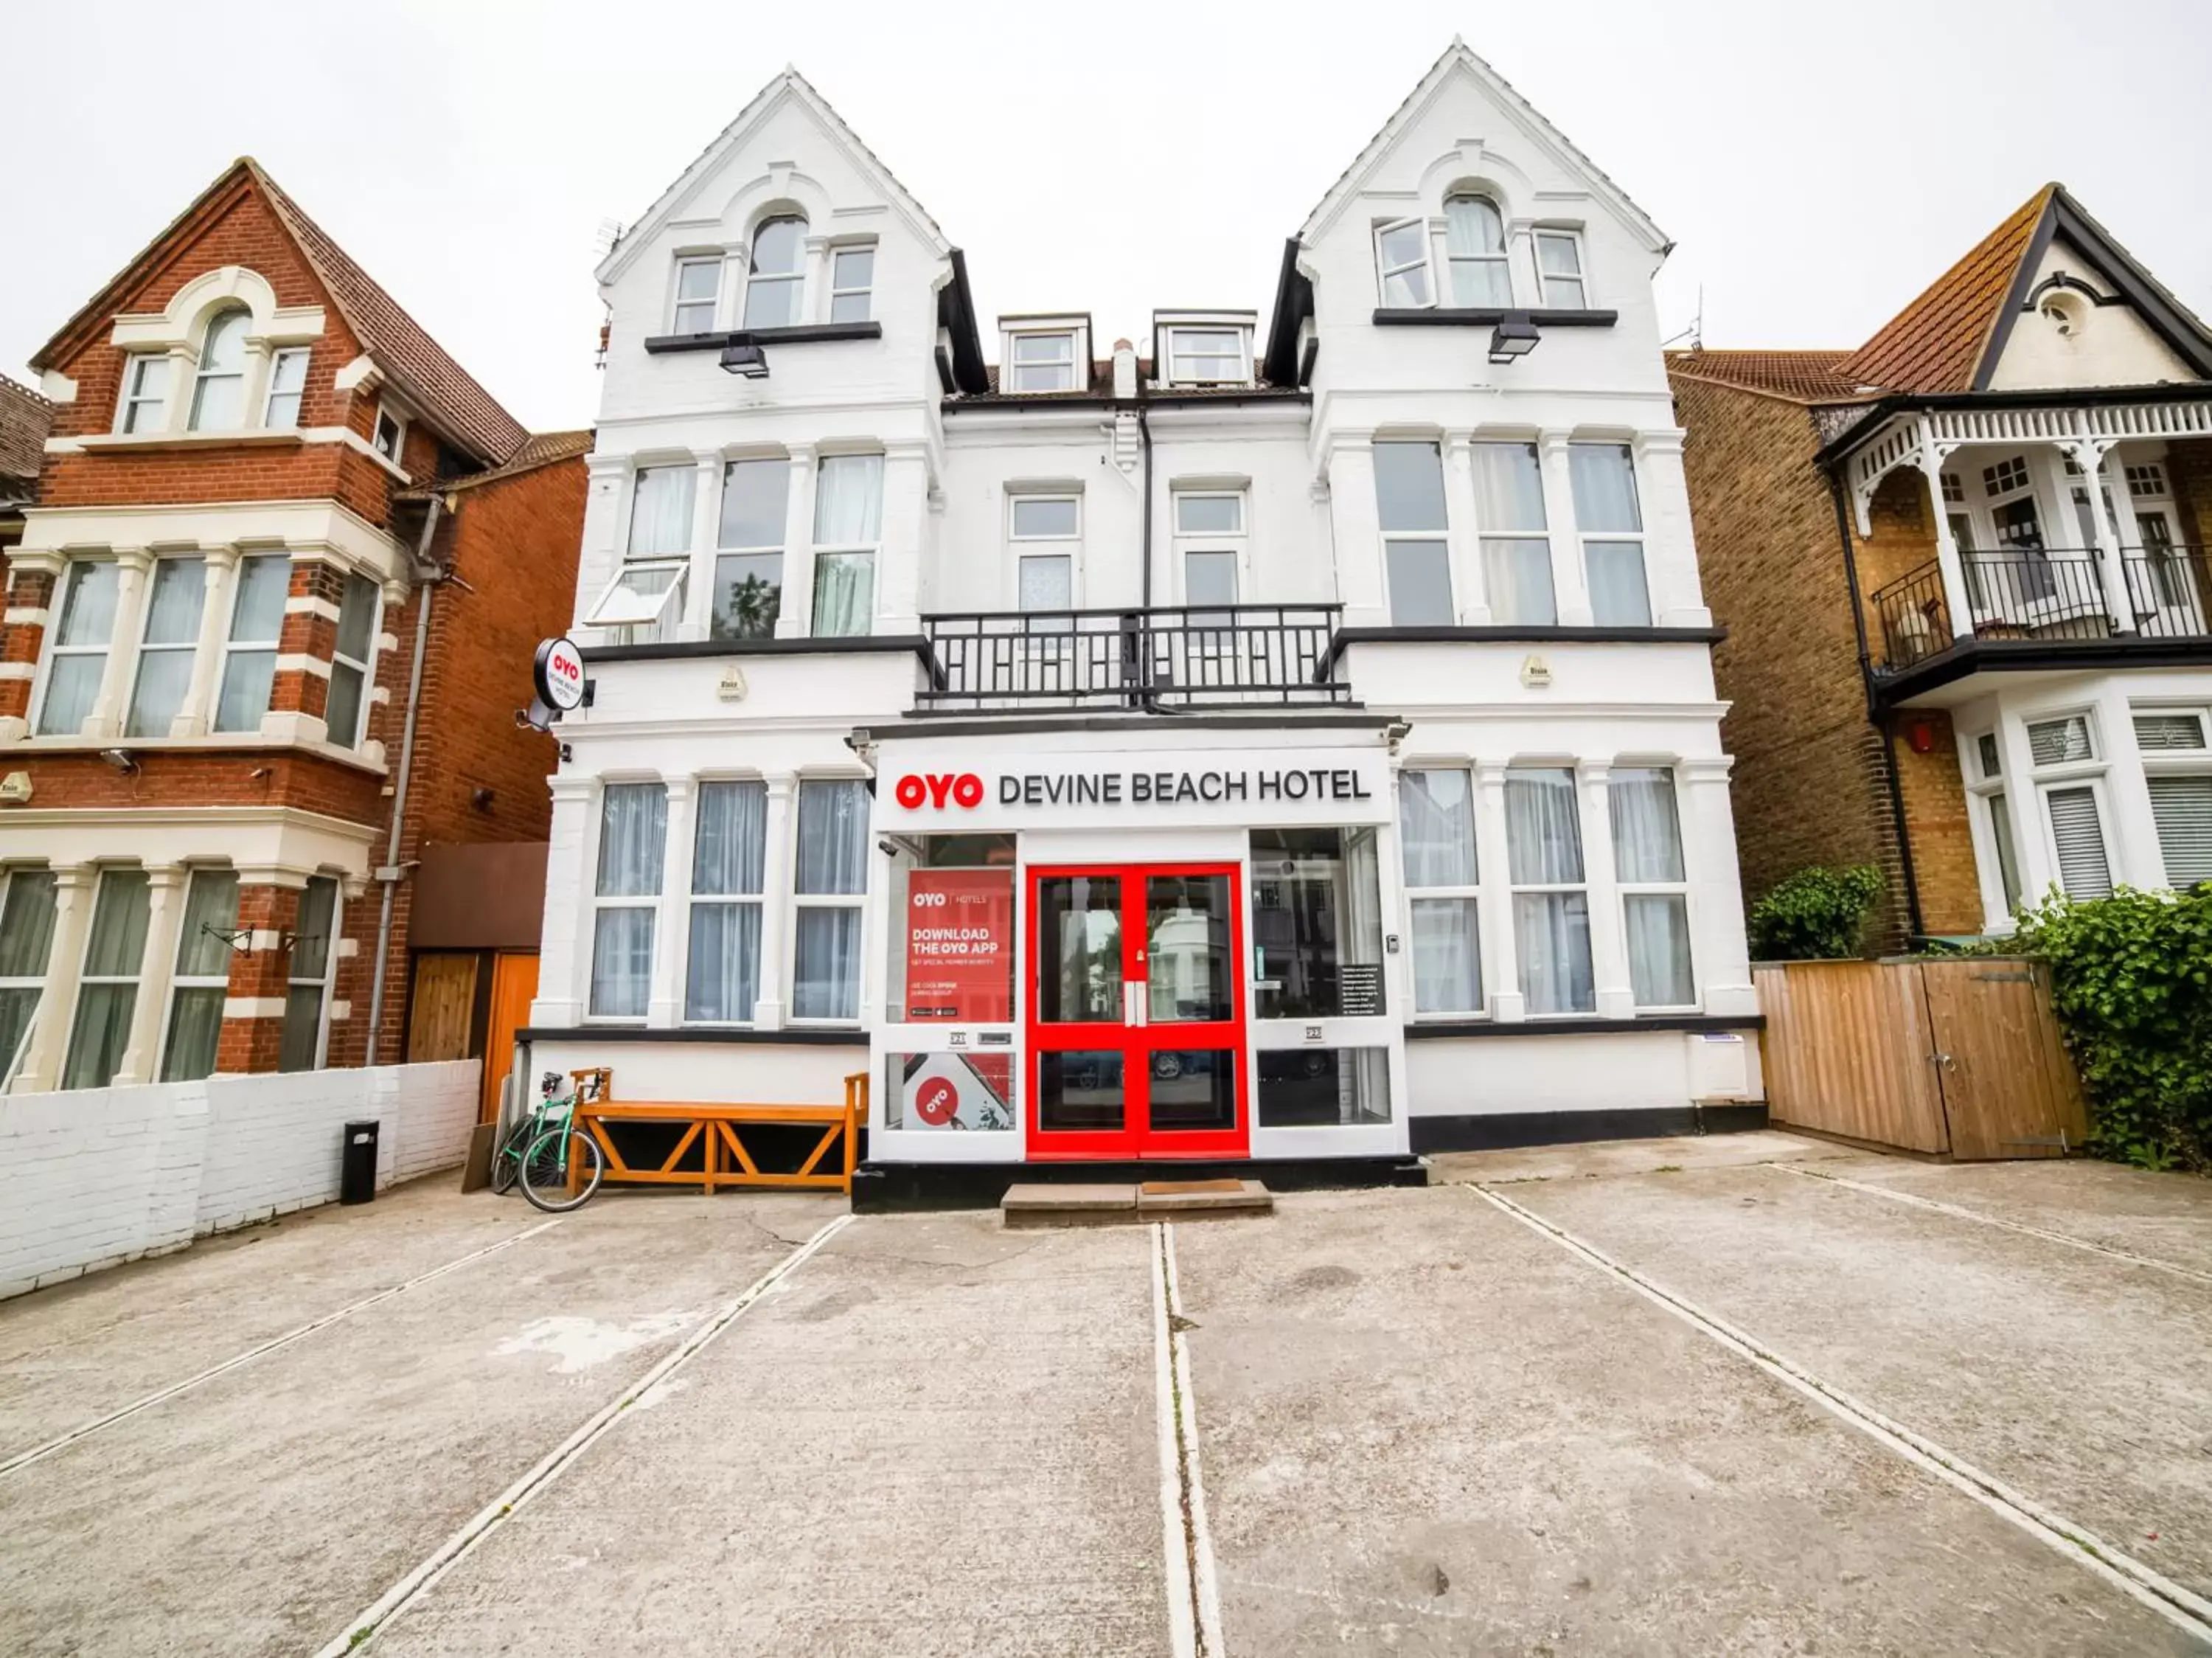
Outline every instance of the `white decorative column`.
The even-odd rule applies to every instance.
[[[1504,798],[1507,764],[1501,760],[1478,760],[1474,767],[1480,921],[1483,973],[1490,1015],[1500,1022],[1516,1022],[1526,1018],[1525,994],[1522,991],[1515,938]]]
[[[1565,626],[1590,626],[1593,618],[1581,555],[1570,466],[1570,433],[1547,430],[1540,436],[1539,447],[1558,624]]]
[[[129,1037],[112,1081],[118,1086],[156,1081],[159,1062],[156,1049],[169,997],[183,905],[181,892],[189,874],[183,866],[148,865],[149,917]]]
[[[55,867],[56,909],[44,989],[13,1093],[47,1092],[58,1087],[64,1062],[97,883],[98,866],[85,863]]]
[[[2108,494],[2116,501],[2127,494],[2124,485],[2115,489],[2106,468],[2112,442],[2094,439],[2086,430],[2086,415],[2077,410],[2075,418],[2081,425],[2079,437],[2059,447],[2072,458],[2081,472],[2080,486],[2086,491],[2096,542],[2094,552],[2107,613],[2117,632],[2131,636],[2137,631],[2136,609],[2128,586],[2120,538],[2106,504]],[[2061,487],[2069,487],[2061,467]]]
[[[875,631],[885,635],[909,635],[920,632],[919,598],[922,552],[930,484],[925,445],[919,441],[887,443],[884,473],[881,527],[875,598]]]
[[[82,728],[82,735],[97,738],[118,736],[125,729],[138,654],[147,587],[154,561],[151,552],[143,548],[119,549],[114,556],[119,569],[114,621],[100,686],[90,714]]]
[[[2113,820],[2112,838],[2118,856],[2111,874],[2114,883],[2154,890],[2165,885],[2166,869],[2141,750],[2134,738],[2129,688],[2124,678],[2116,675],[2104,680],[2095,714],[2106,755],[2106,794]]]
[[[817,453],[812,444],[796,443],[790,446],[790,472],[784,540],[781,593],[775,637],[806,637],[811,631],[814,515]]]
[[[592,822],[599,792],[593,777],[565,773],[549,779],[551,804],[544,908],[541,936],[538,991],[529,1012],[532,1026],[562,1027],[578,1024],[586,1004],[591,960],[590,914],[594,872],[589,863]]]
[[[805,287],[799,321],[811,324],[829,322],[831,306],[831,257],[830,240],[826,235],[811,235],[805,240]]]
[[[172,722],[170,735],[179,737],[201,736],[212,729],[214,705],[240,552],[235,546],[223,545],[204,550],[205,586],[204,608],[190,682],[180,710]]]
[[[2045,808],[2033,777],[2034,761],[2023,721],[2000,699],[1996,728],[2005,804],[2023,903],[2032,907],[2040,902],[2049,888],[2060,881],[2045,829]]]
[[[698,457],[694,494],[694,515],[689,545],[690,563],[684,613],[675,637],[687,640],[702,640],[709,637],[714,610],[715,558],[720,533],[723,458],[719,454]]]
[[[1480,551],[1478,504],[1472,460],[1472,432],[1461,430],[1445,433],[1443,445],[1447,516],[1447,541],[1457,622],[1463,626],[1488,625],[1493,618],[1486,590],[1486,573]]]
[[[1752,981],[1729,785],[1731,756],[1686,759],[1678,766],[1685,870],[1690,884],[1692,970],[1705,1013],[1721,1015],[1751,1015],[1758,1010]]]
[[[1942,491],[1942,470],[1948,451],[1939,451],[1928,423],[1922,419],[1917,459],[1923,475],[1931,513],[1942,587],[1954,638],[1972,637],[1974,627],[1972,607],[1960,552],[1952,531]],[[1880,631],[1882,618],[1869,618],[1870,631]]]
[[[696,782],[690,776],[663,776],[665,795],[665,832],[660,895],[656,907],[655,937],[646,1024],[650,1028],[670,1028],[681,1022],[689,940],[688,905],[694,854],[694,809]]]
[[[791,898],[794,877],[796,777],[786,772],[766,777],[763,886],[758,996],[753,1023],[763,1031],[781,1029],[786,1022],[785,988],[790,981]]]
[[[1637,432],[1631,444],[1643,523],[1645,573],[1654,625],[1674,627],[1711,627],[1713,618],[1703,600],[1695,553],[1694,532],[1682,460],[1685,433],[1680,428]]]
[[[1583,845],[1586,901],[1593,970],[1595,1013],[1601,1018],[1626,1019],[1635,1015],[1636,1005],[1626,949],[1624,907],[1620,893],[1610,821],[1609,791],[1610,762],[1603,760],[1582,760],[1574,767]]]
[[[1335,434],[1331,436],[1328,460],[1328,499],[1339,597],[1343,607],[1342,625],[1346,627],[1373,628],[1390,625],[1376,490],[1371,437],[1367,436]]]

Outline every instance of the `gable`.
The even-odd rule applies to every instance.
[[[2028,267],[2028,289],[2012,317],[1986,383],[1991,390],[2095,387],[2196,381],[2204,379],[2159,333],[2106,269],[2100,256],[2066,235],[2054,235],[2039,259]]]

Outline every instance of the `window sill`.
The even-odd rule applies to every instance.
[[[91,434],[75,440],[76,447],[85,451],[145,452],[167,450],[191,450],[212,446],[295,447],[307,442],[304,429],[292,427],[278,429],[242,429],[213,431]]]
[[[870,1038],[864,1028],[787,1027],[779,1030],[763,1030],[749,1027],[650,1027],[637,1024],[587,1023],[567,1027],[525,1027],[516,1033],[517,1041],[678,1043],[732,1043],[801,1045],[867,1046]]]
[[[647,352],[653,354],[720,350],[729,345],[750,344],[763,345],[879,339],[883,332],[880,322],[872,321],[829,323],[649,337],[643,341]]]
[[[1376,326],[1495,326],[1510,314],[1521,314],[1504,308],[1376,308],[1371,320]],[[1613,310],[1581,309],[1531,309],[1524,313],[1530,323],[1539,327],[1611,327],[1618,321],[1618,313]]]
[[[256,733],[213,733],[193,737],[138,737],[28,736],[10,741],[0,737],[0,753],[9,757],[72,754],[95,755],[116,749],[135,755],[141,753],[205,755],[220,753],[298,753],[337,763],[380,777],[388,775],[388,765],[355,748],[264,736]]]
[[[1408,1024],[1405,1032],[1408,1039],[1548,1035],[1576,1035],[1655,1032],[1733,1033],[1765,1028],[1764,1015],[1721,1015],[1691,1013],[1645,1015],[1625,1019],[1577,1015],[1540,1015],[1508,1023],[1488,1018]]]

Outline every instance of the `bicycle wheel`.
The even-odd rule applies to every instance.
[[[489,1183],[495,1195],[504,1195],[514,1188],[520,1173],[520,1161],[515,1153],[520,1131],[494,1149],[489,1170]]]
[[[562,1212],[577,1208],[594,1195],[604,1173],[603,1155],[596,1142],[585,1131],[572,1127],[548,1129],[532,1143],[522,1160],[520,1175],[526,1198],[542,1211]]]

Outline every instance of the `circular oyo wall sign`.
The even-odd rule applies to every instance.
[[[916,1114],[925,1123],[933,1127],[942,1127],[953,1120],[958,1107],[958,1092],[953,1082],[940,1076],[926,1079],[916,1091],[915,1106]]]
[[[543,641],[536,651],[533,665],[534,685],[539,698],[550,709],[566,712],[579,707],[584,699],[585,667],[580,649],[571,638],[563,636]]]

